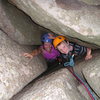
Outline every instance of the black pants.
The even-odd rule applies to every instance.
[[[59,61],[57,60],[49,60],[48,62],[47,60],[48,69],[52,69],[58,66],[59,65]]]

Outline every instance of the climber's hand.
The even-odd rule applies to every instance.
[[[31,59],[34,57],[29,53],[23,53],[22,56],[24,56]]]

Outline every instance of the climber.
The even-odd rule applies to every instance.
[[[65,61],[64,66],[72,66],[73,68],[74,64],[74,59],[73,58],[80,56],[86,55],[85,58],[85,60],[88,60],[92,58],[91,51],[91,50],[92,49],[88,48],[85,47],[72,42],[69,42],[68,39],[67,40],[64,36],[60,35],[62,36],[58,36],[54,38],[53,43],[54,47],[61,52],[64,59],[68,59],[70,61],[68,62]]]
[[[94,94],[91,89],[85,81],[83,80],[82,79],[78,74],[74,72],[73,68],[74,64],[74,57],[86,55],[85,58],[85,60],[88,60],[92,58],[91,51],[91,49],[89,48],[87,48],[83,46],[79,45],[75,43],[69,42],[68,39],[67,39],[63,36],[59,36],[55,37],[50,37],[54,39],[53,42],[54,47],[59,50],[62,54],[63,58],[65,58],[66,61],[64,62],[64,66],[66,66],[75,78],[83,85],[91,99],[92,100],[97,100]]]
[[[49,36],[52,37],[53,34],[51,33],[46,33],[42,35],[41,38],[42,45],[38,48],[34,50],[30,53],[24,53],[23,56],[27,57],[32,59],[35,55],[36,56],[41,53],[46,60],[49,67],[50,66],[54,64],[56,63],[54,62],[59,63],[60,63],[61,59],[60,61],[61,57],[60,59],[60,54],[58,50],[56,50],[52,44],[53,39],[50,39]]]

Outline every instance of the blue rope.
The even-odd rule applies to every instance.
[[[83,80],[82,79],[79,75],[74,72],[73,74],[75,74],[82,82],[87,88],[91,94],[93,96],[94,100],[97,100],[95,95],[94,94],[87,83]],[[65,62],[64,65],[66,67],[71,66],[69,67],[74,67],[75,65],[74,59],[72,58],[74,58],[74,54],[70,57],[70,61],[69,62]]]
[[[97,100],[96,97],[93,92],[89,86],[78,74],[74,72],[74,73],[84,84],[88,89],[93,97],[95,99],[93,100]]]

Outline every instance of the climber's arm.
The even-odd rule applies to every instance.
[[[23,56],[24,56],[31,59],[35,56],[36,56],[41,53],[41,48],[40,47],[34,50],[30,53],[24,53]]]

